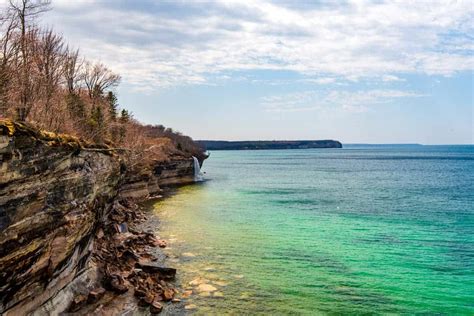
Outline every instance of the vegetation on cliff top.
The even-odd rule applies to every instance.
[[[153,159],[165,159],[173,155],[196,156],[203,159],[202,149],[190,138],[161,125],[152,126],[139,123],[128,110],[120,106],[115,90],[120,81],[121,77],[102,64],[85,60],[80,54],[78,49],[71,48],[62,36],[47,28],[41,28],[35,21],[38,16],[50,9],[50,0],[11,0],[0,15],[0,118],[9,118],[22,122],[39,129],[52,131],[65,139],[68,134],[85,142],[100,144],[108,144],[115,147],[128,149],[128,158],[132,161],[139,161],[148,156],[153,156]],[[11,124],[3,121],[4,126]]]

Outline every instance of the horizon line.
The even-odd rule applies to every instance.
[[[435,143],[431,144],[417,143],[406,143],[402,142],[398,143],[372,143],[360,142],[362,143],[356,142],[343,142],[338,140],[332,139],[276,139],[270,140],[266,139],[252,140],[224,140],[220,139],[216,140],[210,139],[201,139],[193,141],[200,142],[205,142],[209,141],[216,142],[291,142],[306,141],[304,142],[313,141],[335,141],[339,142],[343,145],[368,145],[372,146],[383,145],[389,145],[396,146],[394,145],[403,146],[474,146],[474,143]]]

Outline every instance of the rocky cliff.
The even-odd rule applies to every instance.
[[[185,157],[174,157],[176,158],[166,161],[158,161],[154,162],[152,167],[140,168],[136,171],[128,172],[124,182],[120,188],[120,196],[126,198],[136,198],[151,197],[159,195],[162,186],[179,185],[186,184],[194,182],[194,173],[193,160]]]
[[[118,155],[105,146],[97,146],[85,143],[73,137],[37,131],[25,125],[6,120],[0,120],[0,314],[13,315],[23,315],[34,311],[38,314],[65,311],[74,296],[75,288],[95,282],[90,263],[96,229],[100,226],[117,195],[121,194],[138,198],[158,194],[161,185],[174,184],[192,181],[193,173],[192,157],[177,157],[166,162],[157,162],[151,170],[132,177]]]

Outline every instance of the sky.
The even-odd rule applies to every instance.
[[[275,0],[247,1],[161,1],[128,0],[88,1],[52,0],[52,10],[43,16],[41,22],[63,35],[72,47],[77,47],[86,58],[102,62],[123,77],[117,91],[120,105],[132,111],[135,118],[144,123],[165,125],[198,139],[233,140],[335,139],[345,143],[387,143],[470,144],[474,142],[473,78],[474,60],[474,1],[279,1]]]

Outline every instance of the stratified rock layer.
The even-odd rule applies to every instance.
[[[146,168],[129,173],[126,178],[120,189],[120,196],[123,198],[134,198],[151,197],[159,195],[161,191],[160,187],[174,185],[180,185],[194,182],[194,174],[193,159],[182,157],[175,157],[171,160],[167,161],[157,161],[154,163],[152,168]]]
[[[116,194],[120,176],[120,162],[105,149],[87,148],[77,140],[64,138],[50,134],[42,134],[25,126],[7,121],[0,125],[0,295],[0,312],[15,315],[24,314],[34,309],[55,294],[79,274],[90,254],[94,226],[104,217],[106,206]]]
[[[130,177],[120,159],[111,149],[86,143],[73,137],[37,131],[25,125],[6,120],[0,120],[0,315],[24,315],[34,311],[40,314],[59,313],[69,307],[75,295],[75,289],[85,283],[96,286],[90,263],[96,229],[101,225],[119,192],[135,198],[147,197],[158,193],[161,185],[191,182],[193,173],[192,159],[184,156],[158,163],[147,172]]]

